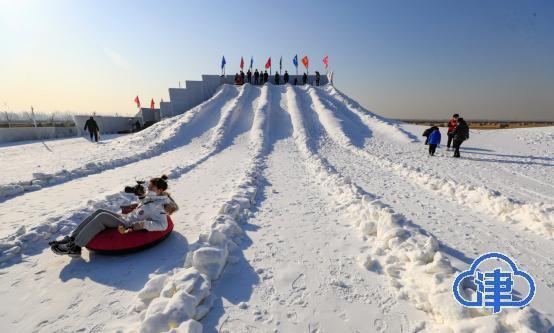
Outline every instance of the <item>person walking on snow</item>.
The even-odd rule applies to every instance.
[[[284,82],[284,84],[287,84],[289,80],[289,75],[287,71],[286,70],[283,76]]]
[[[425,141],[425,145],[428,145],[429,143],[429,137],[432,132],[436,129],[438,129],[439,128],[433,125],[429,128],[428,128],[423,132],[422,136],[426,137]]]
[[[99,132],[99,127],[98,125],[92,116],[86,121],[84,128],[85,132],[88,129],[90,136],[90,140],[92,141],[94,135],[95,142],[98,142]]]
[[[438,127],[433,127],[434,129],[430,134],[428,138],[429,150],[429,152],[430,156],[434,156],[436,149],[437,145],[439,145],[441,140],[441,135],[440,131]]]
[[[166,191],[168,187],[167,180],[167,176],[151,179],[148,186],[148,192],[131,213],[124,215],[115,213],[101,209],[96,211],[80,223],[70,236],[66,236],[63,240],[50,242],[51,249],[55,254],[62,255],[68,255],[72,257],[79,257],[81,254],[81,248],[86,246],[99,233],[108,228],[118,228],[121,233],[126,233],[128,229],[154,231],[164,231],[167,227],[167,214],[171,214],[179,209],[177,205]]]
[[[268,82],[269,76],[268,72],[267,71],[266,69],[263,75],[263,82],[264,84]]]
[[[254,84],[257,85],[259,84],[259,80],[260,74],[257,69],[256,69],[254,73]]]
[[[320,84],[320,75],[319,71],[317,71],[315,72],[316,78],[316,86],[319,86]]]
[[[302,77],[303,86],[304,85],[307,83],[308,78],[306,73],[304,73]]]
[[[448,137],[447,144],[447,150],[450,150],[450,148],[453,138],[454,134],[453,133],[456,128],[457,124],[457,120],[459,117],[459,115],[455,113],[448,123],[448,127],[447,136]]]
[[[280,84],[280,76],[278,72],[276,72],[274,78],[275,84],[278,85]]]
[[[457,125],[453,133],[453,146],[455,151],[453,157],[459,158],[460,156],[460,152],[459,150],[461,145],[465,140],[469,139],[469,127],[463,118],[461,118],[461,117],[457,119]]]

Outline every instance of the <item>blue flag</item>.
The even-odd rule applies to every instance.
[[[223,55],[221,63],[221,69],[223,69],[226,63],[225,57]]]
[[[250,65],[250,69],[252,69],[253,65],[253,57],[251,57]]]
[[[295,57],[293,59],[293,63],[296,68],[298,68],[298,58],[296,54]]]

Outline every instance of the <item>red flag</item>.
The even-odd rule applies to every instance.
[[[271,58],[270,56],[267,62],[266,61],[265,68],[267,69],[271,67]]]
[[[241,70],[242,70],[244,66],[244,61],[242,56],[241,59],[240,66]]]
[[[308,69],[309,63],[308,57],[306,56],[302,58],[301,61],[303,65],[304,65],[306,69]]]
[[[327,55],[323,58],[323,62],[325,66],[325,69],[329,68],[328,67],[328,57]]]
[[[141,106],[140,101],[138,95],[137,95],[134,100],[134,101],[137,105],[138,108],[142,107]]]
[[[155,109],[155,103],[152,97],[151,101],[150,106],[151,109]]]

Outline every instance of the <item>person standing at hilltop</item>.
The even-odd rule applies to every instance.
[[[307,75],[305,72],[302,77],[303,86],[304,85],[307,83],[308,79]]]
[[[463,118],[461,118],[461,117],[457,119],[457,125],[453,133],[453,146],[455,150],[454,152],[454,156],[453,157],[459,158],[460,156],[460,152],[459,150],[461,145],[465,140],[469,139],[469,127]]]
[[[260,74],[257,69],[256,69],[254,73],[254,84],[257,85],[259,84],[259,80]]]
[[[241,69],[240,74],[240,83],[241,85],[245,83],[245,74]]]
[[[263,82],[264,84],[268,82],[269,78],[269,75],[266,69],[263,75]]]
[[[447,136],[448,137],[447,144],[447,150],[449,150],[453,139],[455,128],[456,130],[457,122],[459,115],[455,113],[448,123],[448,127]]]
[[[279,85],[280,83],[280,76],[278,72],[276,72],[274,77],[275,85]]]
[[[92,141],[94,135],[95,142],[98,142],[99,134],[99,127],[97,123],[92,116],[86,121],[84,128],[85,132],[87,129],[90,135],[90,140]]]
[[[285,69],[285,72],[283,76],[284,82],[284,84],[287,84],[289,81],[289,75],[287,71]]]
[[[248,70],[246,76],[247,74],[247,82],[251,84],[252,82],[251,83],[252,73],[250,69]]]

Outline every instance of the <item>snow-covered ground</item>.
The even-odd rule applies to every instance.
[[[165,120],[137,134],[107,137],[99,144],[77,138],[0,145],[0,299],[0,331],[5,332],[167,332],[501,332],[552,332],[554,313],[554,128],[471,131],[471,137],[462,147],[462,159],[455,159],[441,146],[434,157],[429,157],[420,138],[425,127],[394,122],[367,111],[334,87],[249,86],[223,86],[213,98],[181,116]],[[175,230],[170,238],[150,250],[122,256],[104,256],[84,251],[83,260],[55,256],[47,247],[48,240],[65,235],[89,213],[98,208],[116,209],[134,198],[120,192],[125,185],[164,173],[170,176],[170,191],[181,207],[174,215]],[[457,272],[468,269],[473,259],[490,250],[508,254],[535,278],[538,290],[531,306],[494,315],[481,311],[469,311],[456,304],[450,290]]]

